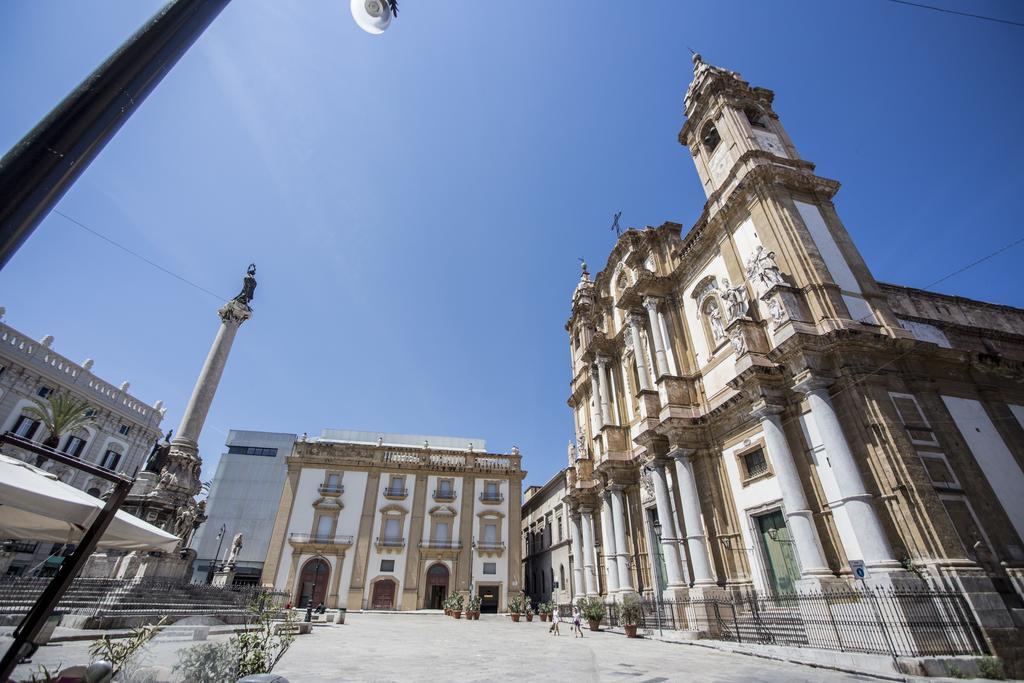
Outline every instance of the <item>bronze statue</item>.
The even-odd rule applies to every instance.
[[[144,471],[159,474],[167,463],[170,447],[171,434],[173,430],[169,430],[163,440],[159,440],[155,442],[143,469]]]
[[[256,268],[254,262],[247,268],[247,275],[244,277],[242,291],[232,300],[247,306],[252,301],[257,283],[255,277]]]

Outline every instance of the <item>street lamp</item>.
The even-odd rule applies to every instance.
[[[226,524],[222,524],[218,532],[217,538],[218,542],[217,550],[208,570],[206,583],[211,585],[216,564],[219,559],[221,546],[226,530]]]
[[[310,596],[310,600],[308,604],[304,620],[306,623],[311,622],[313,610],[313,602],[315,598],[318,582],[319,572],[319,568],[321,565],[321,560],[324,559],[322,554],[318,553],[312,558],[316,560],[314,574],[314,580]]]
[[[4,266],[144,100],[231,0],[171,0],[124,43],[0,159],[0,270]],[[351,0],[351,11],[358,26],[368,33],[381,34],[398,13],[397,0]]]

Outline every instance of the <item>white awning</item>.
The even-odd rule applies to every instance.
[[[105,505],[103,501],[60,481],[52,474],[16,459],[0,454],[0,538],[6,538],[77,543]],[[125,550],[173,552],[178,545],[178,538],[126,512],[119,510],[96,547]]]

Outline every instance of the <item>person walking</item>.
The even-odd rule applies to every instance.
[[[574,606],[572,612],[572,630],[575,638],[577,637],[582,638],[583,634],[581,626],[581,614],[578,606]]]
[[[551,618],[552,624],[549,629],[549,633],[552,633],[557,636],[560,635],[559,629],[560,617],[558,606],[554,606],[552,612]]]

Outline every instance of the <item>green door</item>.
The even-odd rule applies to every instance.
[[[795,592],[795,582],[800,578],[799,569],[791,537],[781,510],[777,510],[756,518],[760,535],[770,587],[775,593],[788,593]]]

